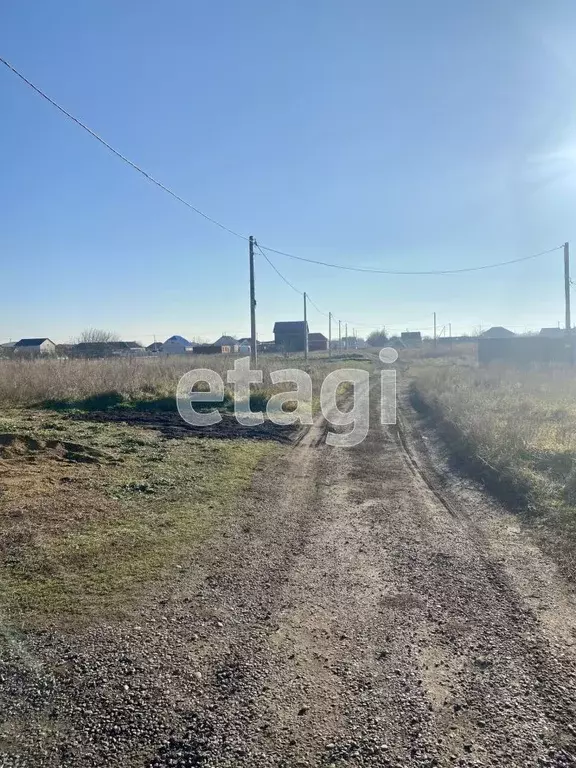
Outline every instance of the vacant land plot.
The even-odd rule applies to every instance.
[[[36,411],[7,411],[0,415],[0,599],[5,617],[18,623],[50,621],[57,618],[82,620],[103,612],[109,617],[129,608],[144,586],[184,565],[189,554],[233,512],[237,498],[250,485],[253,472],[260,459],[275,449],[274,440],[229,439],[225,425],[220,429],[222,436],[198,437],[183,424],[179,431],[173,424],[165,431],[158,422],[131,424],[127,421],[85,420],[77,413],[72,416]]]
[[[109,618],[129,610],[144,589],[184,566],[187,558],[234,513],[239,498],[248,490],[258,463],[291,438],[294,429],[267,422],[251,429],[239,425],[229,412],[233,403],[230,392],[222,407],[224,420],[211,428],[191,428],[176,413],[175,393],[177,381],[192,366],[214,368],[224,377],[235,361],[227,357],[196,357],[189,359],[75,361],[45,360],[1,363],[0,371],[0,611],[11,623],[36,625],[54,621],[72,621],[76,623],[104,615]],[[278,357],[263,360],[264,385],[254,388],[252,407],[261,410],[278,387],[271,387],[268,375],[273,368],[296,367],[305,361]],[[314,383],[317,396],[322,378],[335,367],[351,362],[317,358],[306,364]]]
[[[431,410],[456,454],[467,461],[492,487],[521,510],[525,519],[535,526],[545,530],[547,540],[553,540],[572,570],[576,571],[574,553],[576,537],[576,379],[572,370],[521,371],[499,368],[481,369],[463,361],[445,360],[413,362],[408,373],[413,379],[413,392],[419,402]]]
[[[226,372],[234,367],[235,357],[222,355],[191,355],[185,356],[147,358],[123,358],[96,360],[60,360],[50,359],[26,361],[0,360],[0,408],[46,404],[91,405],[97,408],[106,405],[158,405],[175,410],[174,398],[178,381],[190,369],[206,368],[215,371],[226,381]],[[270,383],[270,371],[296,367],[309,372],[317,392],[325,375],[336,366],[362,365],[362,356],[351,354],[328,359],[327,353],[313,353],[307,362],[302,357],[265,355],[259,358],[258,367],[263,373],[263,384],[253,386],[254,399],[265,404],[270,395],[283,389]],[[230,402],[231,388],[226,388],[226,400]]]

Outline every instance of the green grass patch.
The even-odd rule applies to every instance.
[[[103,451],[115,460],[89,465],[56,460],[39,454],[3,463],[2,486],[5,492],[0,498],[0,609],[4,617],[21,626],[34,626],[53,621],[79,623],[102,617],[112,618],[124,615],[153,584],[173,577],[188,565],[190,555],[236,514],[238,501],[246,493],[258,462],[280,448],[270,441],[191,438],[166,440],[156,432],[126,425],[60,420],[57,414],[14,412],[0,416],[0,431],[17,431],[42,438],[55,435]]]

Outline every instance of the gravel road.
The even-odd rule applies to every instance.
[[[353,450],[326,447],[322,425],[312,428],[301,441],[256,473],[252,494],[240,501],[236,523],[195,561],[174,570],[162,595],[151,595],[143,608],[126,622],[67,635],[56,631],[21,639],[6,631],[0,666],[0,766],[140,767],[237,766],[290,768],[299,766],[576,766],[576,600],[553,564],[532,543],[516,522],[470,483],[437,475],[408,421],[402,430],[380,426],[375,409],[368,438]]]

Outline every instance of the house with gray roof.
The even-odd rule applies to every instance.
[[[28,356],[53,355],[56,353],[56,346],[48,337],[41,337],[37,338],[24,338],[15,343],[13,348],[15,354]]]

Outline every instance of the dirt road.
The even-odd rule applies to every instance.
[[[469,483],[448,477],[441,484],[405,429],[402,441],[394,428],[381,427],[375,410],[368,439],[350,450],[326,447],[321,426],[313,428],[303,440],[257,474],[252,495],[242,501],[236,525],[196,562],[180,569],[161,597],[151,596],[148,606],[132,621],[68,636],[53,632],[24,643],[8,636],[2,656],[0,706],[5,715],[0,760],[2,766],[251,766],[567,766],[576,765],[576,610],[574,598],[551,564],[513,521]]]

